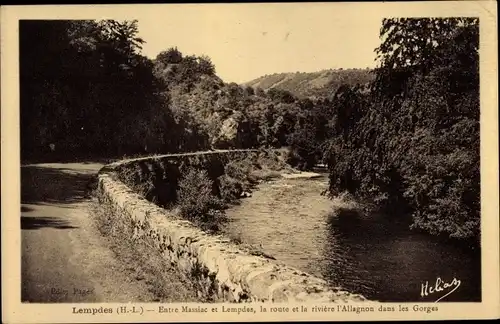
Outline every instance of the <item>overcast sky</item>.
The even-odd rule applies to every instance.
[[[161,7],[143,17],[138,14],[140,36],[147,42],[143,48],[143,55],[153,58],[161,51],[176,46],[183,54],[208,55],[215,65],[217,73],[224,81],[242,83],[266,74],[285,72],[310,72],[333,68],[358,68],[373,67],[375,57],[374,50],[380,43],[379,32],[383,15],[373,11],[373,7],[347,3],[340,4],[332,3],[294,3],[290,4],[277,4],[171,5]]]

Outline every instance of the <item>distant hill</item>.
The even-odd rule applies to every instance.
[[[264,90],[275,88],[282,90],[286,90],[298,97],[322,97],[329,96],[335,92],[342,84],[354,85],[359,84],[365,84],[373,79],[373,75],[370,73],[371,69],[339,69],[335,70],[331,69],[317,72],[307,73],[303,72],[287,73],[278,73],[263,76],[243,84],[245,86],[249,86],[255,89],[260,88]]]

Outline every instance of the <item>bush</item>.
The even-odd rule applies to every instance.
[[[212,223],[220,217],[220,212],[224,207],[222,200],[215,195],[213,191],[213,182],[208,176],[207,172],[203,170],[198,170],[194,168],[188,168],[179,182],[179,185],[177,195],[178,205],[182,216],[187,219],[199,223]]]
[[[246,160],[232,161],[228,162],[225,167],[225,173],[227,176],[232,178],[243,182],[247,180],[252,168],[251,162],[250,159],[244,159]]]
[[[219,183],[219,188],[221,197],[225,203],[230,203],[241,197],[243,190],[242,182],[239,180],[226,175],[223,175],[218,179]]]
[[[480,221],[479,122],[477,118],[479,109],[478,92],[463,93],[459,95],[462,100],[443,100],[449,96],[450,90],[440,85],[441,79],[434,76],[425,76],[417,75],[410,78],[412,86],[401,102],[396,101],[369,104],[363,109],[364,114],[344,137],[338,136],[329,141],[330,194],[334,194],[346,190],[358,199],[371,202],[380,207],[391,210],[390,214],[398,215],[409,214],[413,218],[412,228],[422,230],[433,234],[462,239],[479,239]],[[390,111],[390,115],[384,116],[386,111]]]

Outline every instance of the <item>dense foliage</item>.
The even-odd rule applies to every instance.
[[[448,19],[385,19],[381,31],[382,43],[377,51],[381,63],[369,93],[352,90],[345,94],[349,99],[338,102],[338,134],[329,141],[330,191],[334,193],[345,190],[383,206],[391,208],[404,207],[411,213],[414,227],[436,234],[440,233],[458,238],[478,238],[480,221],[479,94],[478,19]]]
[[[190,151],[219,148],[282,147],[292,144],[297,147],[296,161],[304,167],[310,167],[320,155],[314,135],[307,133],[313,127],[322,127],[308,121],[315,111],[322,115],[321,104],[317,106],[307,99],[298,99],[289,92],[273,88],[266,91],[232,83],[226,85],[215,73],[215,67],[207,56],[184,55],[175,47],[168,48],[152,60],[140,55],[143,40],[137,37],[138,30],[137,21],[77,21],[21,21],[20,27],[21,107],[21,143],[23,159],[38,157],[45,154],[67,156],[73,153],[112,156]],[[56,152],[49,150],[52,143]]]
[[[179,182],[179,187],[177,192],[179,205],[180,214],[185,218],[205,225],[209,224],[214,225],[218,224],[217,217],[222,217],[219,211],[223,209],[223,201],[215,195],[213,193],[213,182],[209,177],[206,171],[193,168],[188,168]]]
[[[161,85],[153,74],[151,61],[139,54],[143,40],[137,37],[137,22],[95,21],[20,21],[20,81],[21,103],[21,145],[23,158],[43,154],[51,143],[55,144],[56,151],[73,152],[84,152],[110,155],[131,152],[142,152],[147,145],[169,150],[178,133],[175,129],[174,120],[169,110],[164,108],[169,103],[158,95]]]
[[[177,152],[224,148],[291,147],[289,162],[302,169],[308,169],[320,162],[328,163],[330,173],[330,193],[334,195],[346,191],[362,200],[387,209],[389,215],[412,214],[413,227],[458,238],[479,238],[479,196],[479,28],[477,19],[455,18],[437,19],[385,19],[381,29],[381,44],[376,50],[380,64],[374,71],[362,70],[327,71],[308,77],[299,73],[264,77],[245,85],[223,82],[216,74],[216,68],[207,56],[185,55],[175,47],[168,48],[152,60],[140,55],[142,40],[137,37],[138,27],[136,21],[21,21],[20,26],[21,110],[21,146],[23,158],[39,155],[55,143],[56,151],[93,153],[102,156]],[[228,184],[228,195],[237,195],[239,189]]]

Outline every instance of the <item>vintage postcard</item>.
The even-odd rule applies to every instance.
[[[5,323],[269,321],[310,320],[334,321],[496,318],[500,317],[498,162],[497,2],[493,1],[432,1],[424,2],[378,2],[44,6],[5,6],[1,7],[2,155],[2,318]]]

